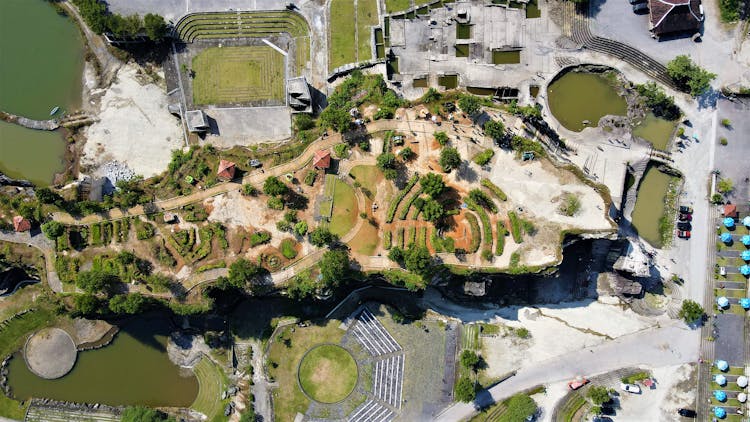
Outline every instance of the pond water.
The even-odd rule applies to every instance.
[[[493,50],[492,53],[492,64],[515,64],[520,63],[520,50],[511,51]]]
[[[459,23],[456,27],[456,38],[459,39],[470,39],[471,37],[471,26],[472,25],[468,24]]]
[[[42,397],[75,402],[102,403],[112,405],[135,405],[189,407],[197,396],[198,384],[192,371],[181,369],[169,361],[166,351],[166,344],[169,326],[163,317],[144,316],[124,326],[109,346],[95,350],[79,352],[75,366],[69,374],[57,380],[46,380],[38,377],[29,371],[19,352],[10,362],[8,380],[15,396],[21,400],[33,397]]]
[[[49,3],[41,0],[3,0],[0,5],[0,110],[34,119],[48,119],[51,108],[58,106],[65,111],[80,107],[83,55],[82,42],[78,29],[69,18],[59,15]],[[58,133],[42,133],[30,129],[20,128],[13,130],[3,126],[0,130],[0,170],[14,177],[26,178],[40,184],[51,184],[54,173],[60,170],[64,142]]]
[[[413,81],[413,87],[418,88],[427,88],[429,85],[428,79],[426,77],[424,78],[415,78]]]
[[[632,216],[632,223],[641,237],[655,247],[660,248],[662,244],[659,226],[659,221],[664,213],[665,205],[665,198],[667,194],[669,185],[674,177],[663,173],[653,167],[649,167],[646,172],[639,186],[635,207]]]
[[[458,76],[456,75],[445,75],[443,76],[439,76],[438,79],[438,84],[441,86],[445,87],[447,89],[455,89],[458,85]]]
[[[455,57],[468,57],[469,55],[469,45],[467,44],[458,44],[454,46],[455,48]]]
[[[649,113],[641,123],[634,127],[633,131],[633,135],[643,138],[652,144],[655,149],[666,150],[672,137],[678,121],[671,121],[660,118],[651,113]]]
[[[587,126],[582,123],[586,120],[590,122],[589,126],[596,126],[601,118],[606,115],[627,115],[627,104],[624,98],[620,96],[604,75],[596,73],[580,72],[568,72],[553,82],[548,88],[548,99],[551,112],[563,126],[570,130],[578,132],[583,130]]]

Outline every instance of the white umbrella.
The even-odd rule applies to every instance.
[[[739,386],[743,388],[747,386],[748,384],[748,378],[745,376],[739,376],[736,381],[738,385]]]
[[[737,400],[742,403],[746,402],[747,398],[747,395],[744,393],[739,393],[737,397]]]

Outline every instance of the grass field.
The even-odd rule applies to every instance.
[[[352,391],[357,383],[358,373],[357,365],[354,359],[347,350],[337,345],[325,344],[311,349],[305,356],[299,367],[299,380],[304,391],[314,400],[325,403],[336,403],[347,397]]]
[[[332,320],[324,326],[294,327],[287,327],[274,337],[268,351],[268,369],[270,377],[274,379],[278,386],[273,392],[273,401],[276,420],[287,421],[293,421],[297,412],[305,414],[310,402],[299,387],[297,379],[297,367],[305,352],[316,345],[326,343],[339,343],[345,332],[338,328],[340,321]]]
[[[192,70],[196,73],[193,82],[193,100],[196,105],[240,103],[267,100],[278,100],[283,101],[284,95],[285,72],[283,55],[268,46],[246,46],[242,47],[217,47],[209,48],[201,52],[193,59]]]
[[[360,165],[353,167],[350,171],[350,175],[360,184],[362,188],[369,190],[374,196],[376,192],[376,188],[382,177],[382,173],[376,166],[368,166]]]
[[[342,236],[346,234],[355,226],[358,216],[358,208],[354,190],[349,184],[342,182],[337,182],[335,188],[333,199],[333,211],[330,223],[330,231],[338,236]]]
[[[330,35],[329,58],[329,71],[348,63],[356,62],[357,47],[355,43],[355,36],[356,26],[354,17],[356,13],[353,0],[332,0],[330,7]]]
[[[357,0],[357,8],[358,54],[358,61],[363,61],[371,59],[372,57],[371,27],[378,24],[377,4],[376,0]]]
[[[197,397],[190,407],[195,410],[202,413],[207,416],[209,421],[222,414],[223,408],[225,403],[220,399],[221,393],[225,388],[224,376],[219,368],[208,357],[204,356],[195,366],[193,370],[199,382],[199,389]]]
[[[387,13],[391,13],[401,11],[408,9],[411,5],[411,0],[386,0],[386,9]]]

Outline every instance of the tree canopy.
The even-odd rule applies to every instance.
[[[450,172],[451,170],[459,167],[461,163],[461,158],[459,153],[456,148],[448,147],[444,147],[441,151],[439,161],[439,163],[445,172]]]
[[[587,395],[592,401],[596,405],[600,405],[609,402],[611,399],[609,392],[607,388],[602,386],[593,386],[589,388]]]
[[[121,422],[159,422],[174,419],[167,417],[169,416],[160,411],[141,406],[135,407],[128,407],[123,410],[121,416]]]
[[[475,370],[479,362],[480,358],[475,352],[471,350],[466,349],[461,352],[460,359],[461,364],[465,369]]]
[[[702,318],[705,313],[704,309],[696,302],[692,300],[688,299],[683,301],[682,306],[678,314],[678,316],[688,323],[693,322]]]
[[[428,249],[423,246],[418,246],[415,244],[411,244],[404,252],[404,264],[407,270],[424,277],[429,275],[432,269],[432,257]]]
[[[276,177],[274,176],[270,176],[265,180],[263,188],[263,192],[268,195],[274,196],[278,196],[286,194],[289,190],[288,186]]]
[[[146,34],[151,40],[156,41],[161,41],[165,36],[167,32],[167,26],[162,16],[150,13],[144,16],[144,29]]]
[[[457,401],[464,402],[470,402],[474,400],[476,396],[476,392],[474,384],[472,380],[465,376],[460,378],[455,388],[455,397]]]
[[[56,221],[52,220],[45,223],[41,226],[42,231],[49,239],[54,240],[63,235],[66,226]]]
[[[328,287],[335,287],[340,285],[342,280],[346,277],[349,271],[349,258],[348,251],[344,249],[333,249],[325,252],[318,264],[320,270],[321,282]]]
[[[421,211],[423,218],[428,221],[434,222],[438,220],[443,217],[445,211],[442,205],[438,202],[433,199],[429,199],[425,201]]]
[[[538,407],[534,400],[526,394],[516,394],[509,399],[507,403],[506,413],[503,415],[507,421],[523,421],[537,412]]]
[[[693,96],[697,96],[703,93],[709,89],[711,81],[715,79],[716,75],[703,69],[697,65],[693,63],[689,56],[685,55],[679,55],[667,64],[667,74],[678,84],[689,91]]]
[[[499,140],[503,138],[505,133],[505,127],[503,123],[499,121],[492,120],[488,120],[484,125],[484,130],[486,134],[491,137],[495,140]]]
[[[147,298],[140,294],[136,293],[129,294],[115,295],[109,300],[109,308],[112,312],[120,314],[136,314],[141,312],[145,307],[147,303]]]
[[[256,285],[254,282],[262,269],[257,265],[244,258],[240,258],[230,265],[227,277],[221,278],[217,284],[220,287],[231,287],[241,289],[248,288],[252,291]]]
[[[330,232],[328,228],[321,226],[319,226],[309,233],[309,239],[312,244],[319,247],[330,245],[334,243],[338,240],[337,236]]]
[[[84,292],[89,293],[108,292],[118,280],[116,276],[99,270],[93,270],[89,271],[83,271],[78,273],[76,280],[76,286],[82,289]]]
[[[445,188],[445,184],[443,180],[442,176],[434,173],[428,173],[420,178],[420,182],[423,192],[433,198],[437,197],[443,192]]]
[[[462,95],[458,102],[460,109],[469,115],[473,115],[477,113],[481,108],[481,104],[480,100],[476,96],[470,95]]]

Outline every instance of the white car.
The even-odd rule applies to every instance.
[[[721,276],[726,276],[726,268],[722,266],[722,267],[719,268],[719,272]]]
[[[620,388],[624,391],[632,393],[639,394],[641,393],[641,390],[639,386],[634,384],[629,384],[621,383]]]

